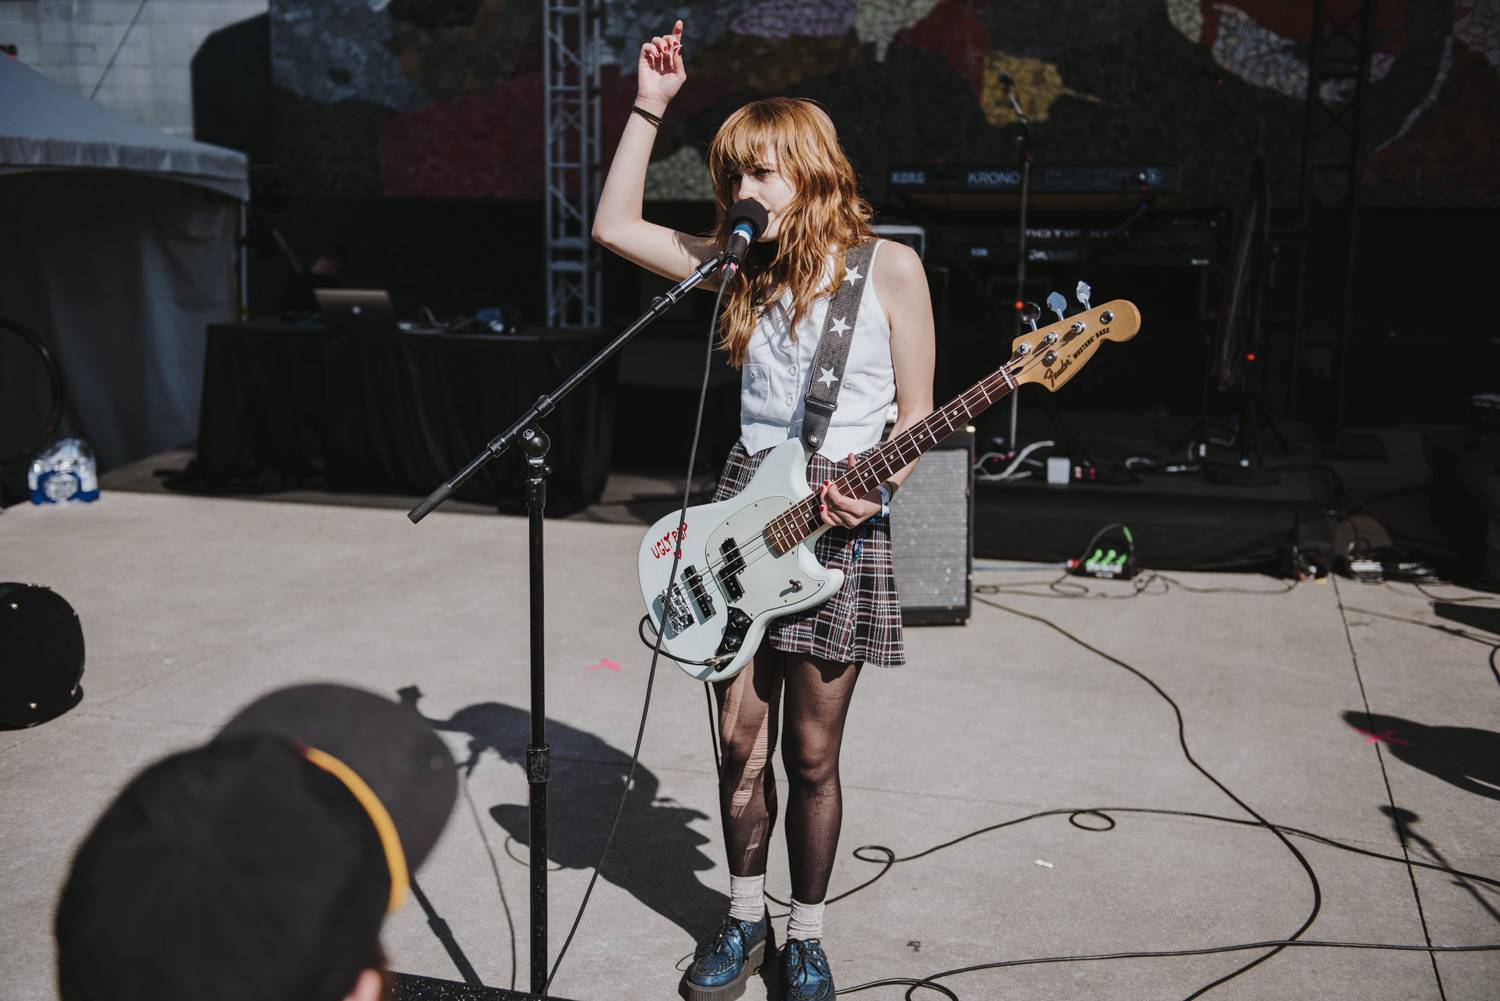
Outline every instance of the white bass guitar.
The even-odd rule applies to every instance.
[[[814,557],[813,543],[829,527],[821,520],[818,499],[806,480],[807,453],[800,439],[792,438],[770,450],[743,491],[729,500],[689,507],[679,525],[676,511],[655,523],[644,538],[638,556],[639,581],[651,629],[662,634],[661,651],[696,679],[713,682],[732,677],[752,658],[770,620],[815,606],[833,596],[844,583],[843,571],[825,569]],[[834,481],[841,493],[861,497],[1023,383],[1039,383],[1054,392],[1075,375],[1105,340],[1124,341],[1136,335],[1142,318],[1133,303],[1119,299],[1089,309],[1087,286],[1080,283],[1079,297],[1086,309],[1065,319],[1063,297],[1055,292],[1048,301],[1060,320],[1014,339],[1012,357],[998,370],[900,434],[885,441],[856,466],[845,469]],[[682,547],[675,580],[668,581],[678,546]]]

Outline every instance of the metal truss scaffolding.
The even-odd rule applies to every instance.
[[[599,254],[590,234],[600,187],[600,33],[603,6],[599,0],[544,0],[544,80],[546,280],[547,324],[552,327],[598,327],[601,319],[601,278]]]
[[[1361,173],[1364,157],[1363,120],[1374,42],[1375,0],[1314,0],[1299,197],[1301,254],[1293,321],[1290,382],[1291,405],[1295,414],[1302,334],[1306,317],[1310,266],[1314,259],[1343,258],[1340,286],[1329,291],[1334,297],[1333,325],[1336,332],[1332,369],[1334,398],[1330,416],[1334,426],[1342,426],[1345,417],[1357,256]]]

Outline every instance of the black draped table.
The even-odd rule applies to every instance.
[[[406,332],[373,335],[331,331],[320,327],[251,321],[208,326],[197,459],[176,485],[187,489],[256,492],[312,487],[425,495],[473,457],[543,393],[550,391],[608,342],[608,334],[594,330],[525,330],[515,335]],[[548,512],[559,514],[579,509],[599,499],[608,473],[616,369],[613,359],[569,395],[541,424],[551,438]],[[522,455],[518,449],[488,464],[456,496],[510,510],[524,510]]]

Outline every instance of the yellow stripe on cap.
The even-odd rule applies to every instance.
[[[375,827],[385,854],[391,879],[391,886],[387,913],[394,913],[404,901],[408,886],[409,876],[404,852],[401,845],[397,829],[388,811],[375,793],[355,771],[334,756],[316,748],[304,747],[305,758],[341,781],[366,811]]]

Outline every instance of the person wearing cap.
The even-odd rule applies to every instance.
[[[373,1001],[384,992],[384,960],[378,937],[384,917],[401,905],[413,872],[434,848],[457,795],[456,769],[449,750],[417,713],[372,693],[335,685],[310,685],[276,691],[244,708],[208,745],[171,755],[138,774],[108,807],[79,847],[63,889],[55,920],[59,993],[65,1001]]]

